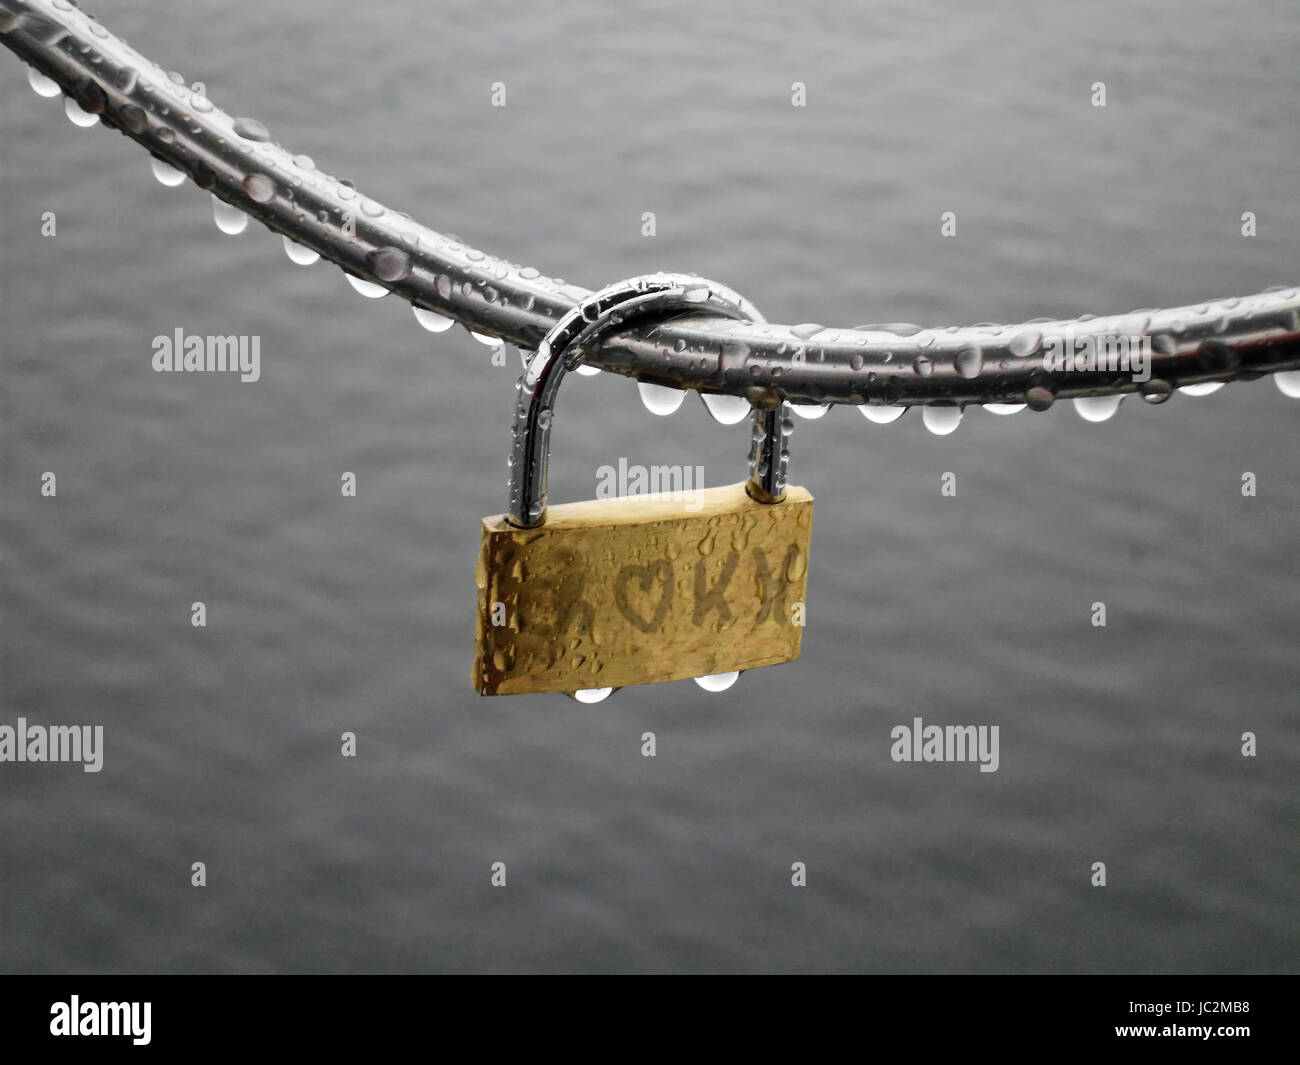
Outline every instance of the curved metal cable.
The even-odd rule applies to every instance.
[[[796,403],[899,405],[1022,404],[1044,410],[1059,398],[1141,393],[1150,402],[1163,402],[1176,387],[1241,379],[1300,368],[1300,288],[1280,287],[1257,295],[1098,318],[930,329],[894,324],[839,329],[683,318],[606,335],[584,356],[586,364],[654,383],[718,394],[778,396]],[[262,123],[226,114],[65,0],[0,0],[0,41],[63,92],[82,112],[123,133],[221,200],[341,267],[359,281],[387,289],[412,303],[424,325],[435,328],[456,320],[475,333],[533,349],[559,320],[592,293],[484,253],[380,204],[271,141]],[[1151,355],[1140,373],[1133,372],[1127,351]]]

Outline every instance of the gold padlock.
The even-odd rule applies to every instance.
[[[511,461],[510,511],[483,520],[476,580],[478,600],[474,685],[482,695],[558,692],[606,693],[623,686],[730,673],[794,660],[801,649],[813,502],[805,488],[784,485],[791,423],[786,405],[778,400],[754,412],[749,481],[718,488],[546,506],[546,479],[551,422],[559,383],[601,332],[641,315],[691,311],[762,320],[750,303],[723,286],[694,277],[652,275],[605,288],[563,318],[540,345],[520,382]]]

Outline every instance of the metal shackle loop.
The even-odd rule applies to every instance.
[[[535,528],[544,522],[547,504],[547,470],[554,409],[560,383],[605,333],[647,316],[665,319],[682,313],[705,314],[758,323],[766,321],[754,305],[726,286],[691,275],[661,273],[628,279],[594,293],[560,319],[539,345],[518,383],[510,462],[510,492],[506,520],[518,528]],[[770,404],[754,410],[748,491],[752,498],[765,503],[779,502],[784,495],[789,421],[784,401],[772,395]]]

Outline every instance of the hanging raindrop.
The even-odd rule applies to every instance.
[[[45,98],[52,98],[58,95],[61,90],[57,82],[41,73],[33,67],[28,67],[27,73],[29,84],[36,94]]]
[[[637,381],[638,392],[644,405],[651,413],[662,416],[670,415],[677,411],[684,401],[687,394],[685,390],[661,385],[651,382]]]
[[[444,332],[455,324],[455,320],[422,307],[413,306],[412,310],[417,321],[424,329],[434,333]]]
[[[248,216],[238,208],[212,195],[212,201],[213,217],[218,229],[222,232],[229,235],[237,235],[243,232],[247,225]]]
[[[151,158],[151,167],[153,175],[158,182],[167,187],[176,187],[183,183],[187,176],[184,172],[157,158]]]
[[[955,431],[962,419],[963,412],[962,408],[954,406],[950,407],[924,406],[922,414],[924,424],[929,431],[936,435],[948,435]]]
[[[389,290],[381,285],[355,276],[344,271],[344,276],[354,290],[365,297],[376,299],[387,295]]]
[[[320,254],[312,249],[296,242],[287,236],[283,236],[283,243],[284,251],[291,262],[301,266],[309,266],[320,260]]]
[[[908,408],[904,406],[881,406],[864,404],[857,408],[862,415],[870,421],[876,424],[890,424],[902,416]]]
[[[735,424],[746,418],[751,410],[750,404],[744,397],[722,394],[700,393],[703,402],[711,417],[720,424],[727,425]]]
[[[1098,396],[1078,397],[1073,400],[1073,404],[1076,411],[1084,420],[1095,423],[1105,422],[1115,415],[1123,398],[1122,394],[1110,396]]]
[[[706,691],[715,693],[725,691],[734,685],[740,674],[738,670],[730,672],[694,677],[694,682]]]
[[[70,121],[75,125],[82,128],[88,128],[96,125],[99,121],[98,115],[87,112],[71,97],[66,97],[65,102],[65,113]]]

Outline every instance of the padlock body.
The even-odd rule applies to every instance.
[[[476,578],[479,602],[473,682],[481,695],[514,694],[629,686],[755,668],[794,660],[800,653],[814,499],[803,487],[790,486],[782,503],[762,505],[749,497],[743,483],[714,489],[562,504],[549,509],[543,526],[527,530],[513,527],[500,515],[484,519]]]

